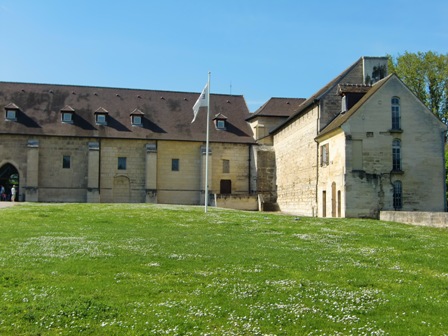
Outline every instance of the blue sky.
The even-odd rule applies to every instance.
[[[434,51],[443,54],[448,53],[448,0],[411,1],[407,0],[372,1],[352,0],[340,1],[328,0],[314,1],[284,0],[176,0],[119,0],[0,0],[0,30],[1,34],[0,81],[26,82],[99,86],[177,91],[200,92],[207,80],[207,73],[211,71],[211,93],[243,94],[250,110],[254,111],[271,97],[308,97],[362,56],[398,55],[405,52]]]

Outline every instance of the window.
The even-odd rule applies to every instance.
[[[141,126],[142,124],[142,117],[137,115],[133,115],[131,119],[132,119],[132,125],[137,126]]]
[[[220,113],[219,113],[215,115],[213,119],[216,129],[221,130],[226,130],[226,123],[227,117]]]
[[[65,169],[69,169],[71,166],[71,157],[67,155],[64,155],[63,157],[62,164],[62,168]]]
[[[401,129],[401,125],[400,120],[401,122],[400,109],[400,99],[397,97],[393,97],[391,101],[392,122],[392,129],[395,130],[399,130]]]
[[[6,111],[6,119],[11,121],[15,121],[16,119],[16,110],[9,109],[7,110]]]
[[[225,120],[217,120],[216,123],[216,127],[219,129],[223,129],[227,128],[225,126]]]
[[[118,170],[126,170],[127,162],[127,158],[125,157],[118,157]]]
[[[352,140],[352,170],[363,170],[363,144],[362,140]]]
[[[106,116],[106,114],[96,114],[96,124],[101,125],[107,125]]]
[[[395,171],[401,171],[401,141],[398,139],[394,139],[392,145],[392,170]]]
[[[174,171],[179,171],[179,159],[172,159],[172,165],[171,170]]]
[[[326,217],[326,190],[323,190],[322,193],[322,217]]]
[[[73,121],[73,113],[71,112],[62,112],[62,122],[67,123],[72,123]]]
[[[325,144],[320,147],[321,153],[321,166],[327,166],[329,163],[329,144]]]
[[[222,161],[223,165],[223,169],[222,167],[223,173],[230,173],[230,161],[228,160],[224,160]]]
[[[402,182],[397,180],[393,184],[393,206],[395,210],[403,209],[402,208],[403,203],[402,198]]]

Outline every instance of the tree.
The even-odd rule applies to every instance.
[[[448,54],[439,54],[431,51],[425,52],[412,53],[406,52],[402,55],[399,55],[395,58],[389,55],[389,73],[393,72],[397,74],[416,96],[444,123],[448,125]]]

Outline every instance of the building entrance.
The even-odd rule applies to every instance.
[[[0,186],[3,186],[5,190],[5,195],[0,199],[2,200],[11,201],[11,188],[15,185],[16,193],[16,201],[18,201],[19,189],[19,174],[16,168],[11,164],[7,163],[0,167]]]

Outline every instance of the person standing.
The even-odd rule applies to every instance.
[[[11,201],[14,202],[15,202],[16,193],[16,189],[14,184],[11,189]]]
[[[6,196],[5,189],[3,185],[0,185],[0,199],[1,201],[5,201],[6,200]]]

